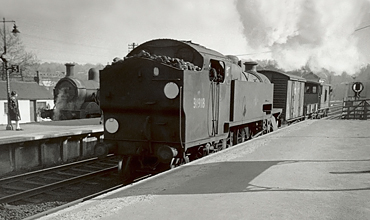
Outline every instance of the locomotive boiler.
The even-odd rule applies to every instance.
[[[74,77],[74,64],[68,63],[64,65],[66,65],[66,76],[58,81],[53,91],[54,97],[54,109],[44,110],[40,113],[42,118],[49,118],[53,120],[62,120],[79,119],[97,117],[101,117],[101,112],[99,104],[99,74],[97,70],[93,68],[90,69],[88,73],[88,80],[81,80]]]
[[[181,41],[169,39],[157,39],[143,43],[130,52],[123,60],[117,60],[100,71],[100,97],[101,107],[104,113],[104,142],[96,144],[96,152],[111,152],[122,157],[119,168],[124,179],[130,179],[133,171],[147,171],[156,172],[176,166],[197,158],[233,145],[260,134],[269,132],[277,128],[276,121],[282,110],[272,108],[273,94],[273,86],[266,77],[250,69],[244,70],[241,63],[235,56],[225,56],[220,53],[189,41]]]

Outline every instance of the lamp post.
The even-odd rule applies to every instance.
[[[8,69],[7,64],[9,60],[9,58],[7,54],[6,41],[6,35],[5,24],[8,22],[14,23],[12,33],[15,34],[20,33],[16,26],[15,21],[6,21],[4,17],[2,21],[3,23],[3,33],[4,47],[3,45],[4,50],[2,55],[1,56],[2,62],[3,60],[4,73],[6,73],[7,96],[8,110],[7,119],[7,123],[6,130],[12,130],[12,126],[10,118],[10,81]]]

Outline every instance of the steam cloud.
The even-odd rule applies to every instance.
[[[66,88],[61,88],[58,93],[57,98],[55,103],[55,107],[53,113],[54,113],[53,118],[53,120],[61,120],[63,115],[62,116],[61,110],[76,110],[76,104],[73,102],[68,102],[69,98],[69,94],[66,90],[68,89]]]
[[[290,70],[299,69],[303,66],[308,66],[312,71],[317,72],[323,69],[340,74],[344,72],[351,74],[355,73],[365,62],[365,58],[361,54],[358,49],[358,37],[354,33],[355,29],[359,27],[363,18],[370,9],[370,5],[369,0],[280,0],[236,0],[235,3],[244,28],[243,32],[250,47],[257,51],[271,51],[271,58],[277,61],[280,67],[288,71]]]

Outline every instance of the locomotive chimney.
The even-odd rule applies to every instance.
[[[94,69],[96,68],[91,68],[90,70],[89,68],[88,75],[88,80],[93,80],[97,82],[99,82],[99,74],[98,70]]]
[[[67,63],[65,64],[66,68],[66,76],[69,77],[74,77],[74,68],[75,64],[71,63]]]
[[[252,61],[246,61],[248,62],[244,62],[245,70],[246,71],[252,71],[257,72],[257,64],[259,63]]]

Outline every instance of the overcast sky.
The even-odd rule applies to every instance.
[[[340,74],[343,70],[353,74],[360,66],[370,62],[370,28],[354,31],[358,28],[370,25],[370,0],[0,0],[0,16],[10,20],[15,20],[18,27],[21,32],[20,36],[27,50],[34,52],[41,61],[62,63],[71,62],[80,63],[105,64],[112,61],[114,57],[124,57],[128,51],[128,44],[140,43],[157,38],[169,38],[181,40],[189,40],[225,54],[239,55],[241,59],[276,59],[279,65],[287,70],[294,69],[307,64],[314,70],[325,68]],[[11,24],[6,25],[11,30]]]

